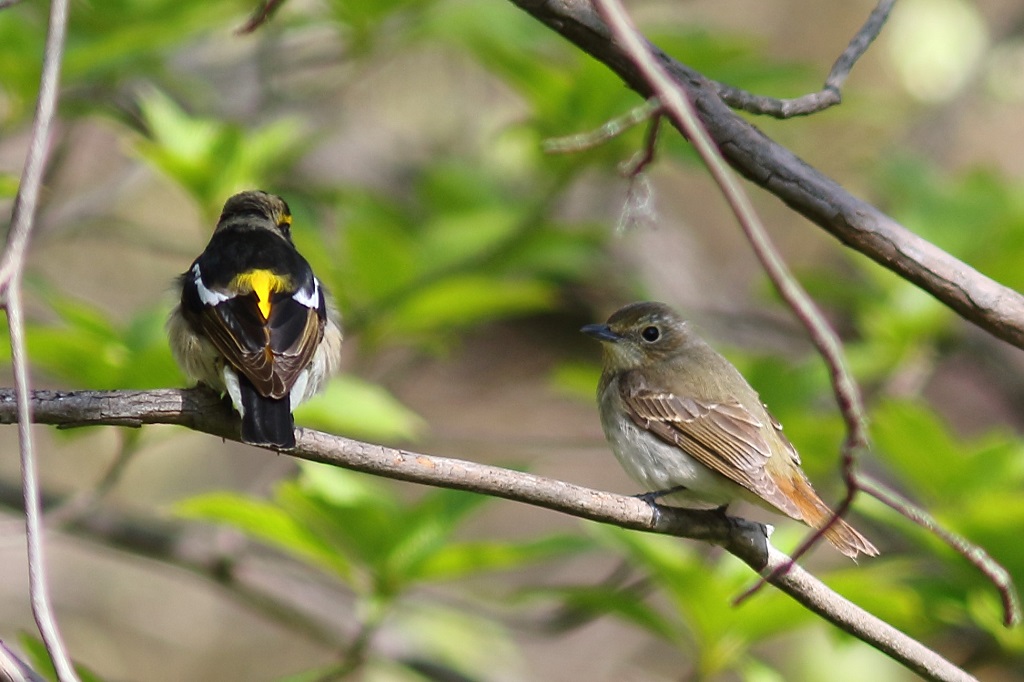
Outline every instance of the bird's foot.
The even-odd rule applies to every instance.
[[[659,499],[675,493],[681,492],[686,490],[686,486],[678,485],[671,488],[634,495],[638,499],[642,500],[652,507],[657,507],[658,505],[657,501]]]

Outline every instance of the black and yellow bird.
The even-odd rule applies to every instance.
[[[280,197],[261,191],[246,191],[228,198],[208,246],[178,280],[180,300],[168,319],[170,344],[176,360],[190,378],[228,395],[241,417],[241,438],[246,443],[283,448],[295,447],[292,409],[316,393],[339,367],[342,333],[322,284],[292,242],[290,231],[292,219],[288,204]]]

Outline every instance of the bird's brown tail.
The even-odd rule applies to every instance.
[[[841,553],[851,558],[855,558],[862,553],[868,556],[876,556],[880,553],[871,542],[844,520],[840,518],[833,523],[824,533],[824,537]],[[793,480],[794,486],[798,494],[795,500],[801,512],[804,522],[816,529],[822,528],[832,518],[833,513],[829,508],[817,495],[809,483],[805,480],[799,481]]]

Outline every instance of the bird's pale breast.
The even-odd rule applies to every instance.
[[[628,416],[621,402],[617,380],[612,380],[604,389],[599,399],[601,421],[605,434],[620,465],[646,492],[660,491],[682,486],[688,491],[667,496],[664,501],[687,507],[718,507],[745,496],[738,485],[705,467],[681,449],[669,444],[635,424]]]

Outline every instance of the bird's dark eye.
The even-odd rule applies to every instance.
[[[641,335],[644,340],[652,343],[658,340],[661,335],[660,330],[655,326],[647,326],[641,331]]]

